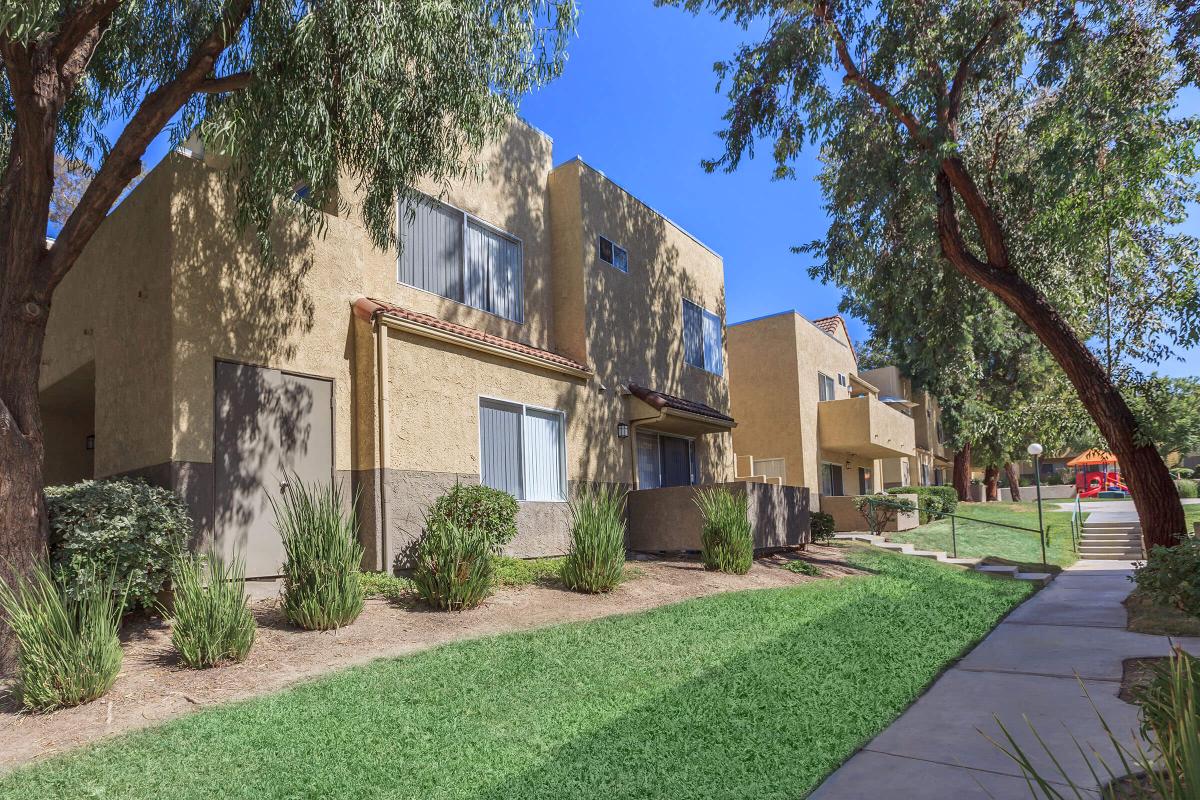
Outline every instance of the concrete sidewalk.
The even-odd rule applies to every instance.
[[[1071,735],[1090,753],[1094,747],[1109,764],[1119,763],[1076,676],[1084,681],[1091,698],[1110,726],[1132,742],[1137,725],[1137,708],[1118,699],[1124,658],[1168,655],[1172,642],[1168,637],[1126,632],[1126,613],[1121,603],[1133,588],[1130,562],[1086,561],[1068,568],[1051,584],[1015,610],[971,652],[948,671],[897,720],[833,773],[811,796],[823,800],[886,798],[1028,800],[1032,795],[1018,766],[980,733],[1004,741],[996,717],[1001,720],[1048,779],[1060,777],[1022,717],[1028,717],[1069,775],[1082,786],[1095,786],[1088,768]],[[1174,639],[1192,653],[1200,655],[1200,639]]]

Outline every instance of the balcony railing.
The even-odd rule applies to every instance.
[[[871,458],[892,458],[911,455],[915,452],[914,419],[890,407],[871,395],[846,399],[823,401],[818,404],[818,436],[820,447],[824,450],[852,453]]]

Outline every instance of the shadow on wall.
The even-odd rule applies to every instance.
[[[243,365],[290,365],[298,362],[300,339],[312,331],[318,304],[307,286],[316,251],[324,245],[322,237],[280,214],[270,227],[271,257],[265,257],[252,229],[239,232],[235,220],[234,188],[228,174],[182,156],[173,156],[178,174],[172,219],[175,272],[173,286],[174,329],[174,433],[175,483],[192,508],[201,545],[209,542],[216,532],[253,526],[263,513],[260,488],[266,476],[286,473],[296,455],[307,453],[313,431],[313,399],[304,387],[281,380],[278,371],[249,368],[218,370],[218,360]],[[223,480],[228,503],[216,501],[215,485]]]
[[[584,416],[586,448],[581,455],[580,474],[590,480],[632,483],[634,464],[630,441],[617,438],[617,423],[628,419],[623,389],[630,382],[705,403],[723,411],[729,407],[725,380],[684,363],[682,300],[689,299],[724,317],[724,296],[718,258],[696,245],[699,257],[682,252],[677,241],[692,242],[662,217],[590,168],[579,164],[582,235],[583,322],[588,361],[604,391],[593,399],[580,394],[598,392],[595,382],[567,389],[561,402],[563,408],[592,407],[598,411]],[[706,435],[697,440],[702,483],[724,478],[717,466],[726,457],[728,435]],[[628,251],[628,273],[600,260],[597,236],[604,236]],[[712,259],[713,264],[687,264],[690,258]],[[702,286],[691,269],[695,269],[710,285]]]

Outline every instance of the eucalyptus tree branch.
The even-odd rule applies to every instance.
[[[958,221],[954,201],[954,191],[950,179],[944,170],[940,170],[936,176],[937,222],[936,226],[940,245],[943,253],[950,262],[955,265],[964,264],[976,270],[985,271],[988,265],[969,250],[962,235]]]
[[[146,95],[99,168],[47,254],[42,289],[48,293],[61,281],[124,188],[141,170],[140,160],[150,142],[199,88],[248,15],[253,0],[234,0],[227,13],[217,24],[210,36],[198,45],[184,69],[172,79]]]
[[[81,45],[87,50],[89,57],[95,46],[94,42],[89,45],[86,40],[95,38],[95,31],[106,29],[114,13],[123,0],[88,0],[66,18],[54,40],[52,50],[61,71],[67,68],[70,62],[78,62]]]
[[[947,115],[948,132],[953,135],[956,131],[961,107],[962,96],[966,85],[970,78],[972,65],[991,40],[993,35],[1009,18],[1008,11],[995,16],[985,32],[975,44],[964,56],[956,69],[949,93]]]
[[[911,136],[926,150],[932,149],[933,143],[924,127],[908,109],[903,106],[891,93],[865,76],[855,62],[847,44],[831,14],[827,2],[821,0],[814,6],[813,17],[826,26],[834,40],[837,53],[845,74],[845,81],[857,85],[880,106],[889,112],[907,128]]]
[[[196,91],[205,94],[216,94],[237,91],[245,88],[253,82],[255,74],[251,71],[244,71],[217,78],[212,78],[202,81]]]
[[[939,181],[944,177],[948,183],[962,199],[965,207],[977,226],[990,267],[1010,272],[1011,267],[1004,235],[995,213],[983,196],[967,168],[959,157],[953,156],[942,160],[940,164]],[[939,214],[941,204],[939,200]]]

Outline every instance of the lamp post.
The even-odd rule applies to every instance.
[[[1044,530],[1040,477],[1040,456],[1043,452],[1043,448],[1040,444],[1035,442],[1030,444],[1027,448],[1027,452],[1033,457],[1034,463],[1036,493],[1038,509],[1039,529],[1043,567],[1047,567],[1046,554],[1045,529]]]

